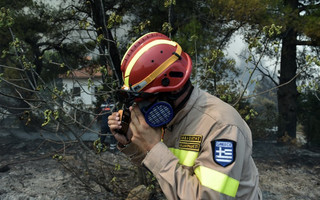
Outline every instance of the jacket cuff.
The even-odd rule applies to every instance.
[[[176,158],[173,154],[163,142],[159,142],[149,151],[144,159],[143,158],[142,164],[150,170],[153,174],[157,174],[160,173],[161,170],[167,166],[168,166],[168,163],[175,161],[178,163],[178,158]]]

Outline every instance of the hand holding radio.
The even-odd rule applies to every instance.
[[[119,119],[121,123],[121,127],[122,128],[114,130],[116,131],[116,132],[126,136],[129,129],[129,125],[131,120],[131,115],[130,110],[126,107],[122,108],[124,109],[118,111],[119,115]]]
[[[111,131],[120,144],[125,145],[129,144],[131,142],[138,146],[144,153],[146,153],[151,150],[152,147],[161,141],[162,127],[171,121],[174,115],[173,108],[168,102],[159,100],[158,94],[146,93],[138,93],[127,91],[123,91],[119,90],[117,94],[118,100],[122,105],[122,109],[118,112],[113,114],[109,119],[108,123]]]
[[[117,140],[117,141],[123,145],[126,145],[130,143],[131,142],[132,134],[132,133],[129,128],[130,118],[130,112],[127,108],[127,110],[120,110],[119,112],[115,112],[111,114],[108,118],[108,124],[112,133]]]
[[[151,150],[153,146],[154,146],[161,141],[161,136],[162,132],[161,128],[156,128],[152,127],[146,122],[145,117],[138,106],[133,106],[131,107],[130,108],[131,114],[131,118],[130,129],[132,132],[132,136],[131,141],[139,147],[142,152],[146,153]]]
[[[120,112],[116,112],[109,116],[108,120],[108,124],[112,133],[118,141],[120,143],[123,145],[127,145],[131,142],[135,144],[145,153],[151,150],[154,145],[161,141],[161,132],[162,134],[161,128],[152,127],[146,122],[145,117],[138,106],[134,105],[127,109],[121,110]]]

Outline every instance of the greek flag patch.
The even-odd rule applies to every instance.
[[[235,154],[236,154],[235,150],[236,142],[229,140],[215,140],[211,142],[212,146],[213,154],[214,161],[218,164],[224,167],[225,167],[231,164],[235,161]]]

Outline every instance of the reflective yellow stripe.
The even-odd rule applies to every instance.
[[[232,197],[235,197],[238,189],[239,183],[239,181],[224,174],[215,170],[202,166],[200,166],[195,169],[195,173],[201,184],[202,185],[207,187],[216,191]],[[182,149],[169,148],[172,153],[179,159],[179,164],[190,167],[194,166],[195,160],[196,160],[198,156],[198,152],[193,151],[181,150]]]
[[[193,151],[181,150],[182,149],[169,148],[174,155],[179,159],[179,164],[186,165],[184,166],[192,167],[194,165],[195,161],[198,156],[198,152]]]
[[[239,183],[239,181],[228,176],[227,175],[212,169],[202,166],[200,166],[195,169],[195,173],[199,180],[202,185],[207,187],[216,191],[232,197],[235,197],[238,189]]]
[[[125,72],[124,81],[125,86],[129,87],[129,76],[133,67],[136,62],[141,56],[144,53],[152,47],[161,44],[166,44],[174,46],[178,45],[176,44],[178,43],[171,41],[167,40],[163,40],[159,39],[160,40],[156,40],[149,43],[139,50],[134,56],[128,65],[128,66]]]

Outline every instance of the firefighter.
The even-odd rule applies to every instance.
[[[127,51],[122,60],[121,69],[123,76],[124,84],[120,93],[126,98],[133,98],[135,102],[130,108],[131,114],[131,120],[127,134],[120,134],[121,124],[121,116],[117,111],[108,117],[108,124],[112,133],[118,141],[118,148],[129,157],[132,161],[149,169],[157,179],[167,199],[236,199],[251,200],[262,199],[259,183],[258,171],[252,158],[252,138],[250,129],[235,109],[231,106],[217,98],[193,86],[190,81],[192,63],[188,54],[182,51],[180,45],[161,33],[152,32],[140,37]]]
[[[100,107],[101,108],[100,117],[101,122],[100,123],[100,130],[101,134],[100,139],[101,144],[103,144],[109,146],[111,152],[115,152],[116,148],[116,144],[117,144],[116,140],[112,134],[111,135],[110,129],[108,125],[108,118],[111,114],[114,104],[113,105],[112,100],[109,96],[105,96],[104,99],[104,100]]]

